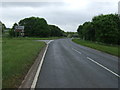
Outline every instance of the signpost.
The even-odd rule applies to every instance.
[[[24,26],[15,26],[15,30],[14,30],[17,37],[17,32],[19,32],[19,36],[22,36],[23,38],[24,34]]]

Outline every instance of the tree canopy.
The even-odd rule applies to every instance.
[[[14,31],[15,25],[24,26],[25,27],[24,30],[24,35],[30,37],[47,37],[54,36],[58,36],[58,37],[63,35],[64,31],[61,30],[58,26],[52,25],[48,25],[46,20],[44,18],[34,17],[30,17],[28,18],[27,18],[20,20],[18,24],[15,23],[13,26],[13,27],[10,33],[13,32],[11,33],[16,33]],[[13,36],[16,36],[12,34],[10,34]]]
[[[64,31],[63,31],[57,26],[53,25],[49,25],[49,27],[51,34],[50,36],[63,36]]]
[[[31,36],[44,37],[49,37],[50,36],[50,32],[49,27],[46,20],[43,18],[33,17],[29,17],[31,18],[26,18],[22,20],[19,21],[19,25],[22,26],[26,27],[25,28],[25,30],[24,31],[26,32],[24,32],[25,36]]]
[[[107,15],[103,15],[95,16],[92,20],[92,22],[86,22],[82,25],[79,26],[77,30],[79,35],[81,39],[87,40],[100,42],[110,44],[120,44],[118,40],[120,40],[120,20],[117,14],[109,14]]]

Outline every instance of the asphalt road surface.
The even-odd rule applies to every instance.
[[[118,74],[118,58],[114,56],[98,51],[93,49],[82,46],[79,45],[71,41],[71,39],[57,39],[59,40],[54,40],[54,41],[50,43],[46,54],[42,68],[37,82],[36,88],[118,88],[118,80],[120,76]]]

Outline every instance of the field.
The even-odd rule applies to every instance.
[[[119,56],[120,58],[120,53],[118,53],[118,47],[120,46],[113,46],[101,44],[93,42],[81,40],[79,39],[73,39],[72,41],[78,44],[89,47],[95,49],[100,50],[100,51],[108,53],[112,55]]]
[[[13,88],[18,87],[21,83],[24,77],[30,68],[41,49],[45,46],[45,43],[43,42],[34,41],[34,40],[19,39],[4,38],[2,42],[3,43],[2,48],[2,58],[3,56],[2,61],[2,68],[3,88],[11,88],[11,87]]]

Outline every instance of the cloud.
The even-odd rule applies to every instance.
[[[2,2],[2,7],[40,7],[51,6],[56,4],[57,5],[63,5],[65,3],[61,2]]]
[[[20,22],[18,21],[24,18],[33,16],[45,18],[47,20],[48,24],[54,24],[58,26],[62,29],[66,31],[76,31],[78,26],[81,24],[82,24],[87,21],[91,21],[92,19],[95,15],[104,14],[117,13],[118,5],[118,0],[113,0],[107,1],[109,0],[104,0],[104,2],[101,0],[74,0],[74,2],[69,0],[65,0],[61,2],[3,2],[2,5],[2,18],[0,15],[0,17],[3,23],[4,22],[7,27],[12,27],[12,25],[16,22]]]

